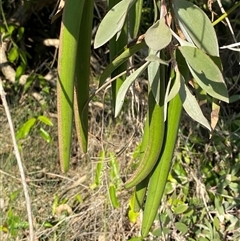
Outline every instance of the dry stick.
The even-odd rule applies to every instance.
[[[5,110],[9,125],[13,143],[14,147],[14,151],[17,161],[21,178],[21,180],[25,197],[27,213],[28,217],[29,227],[30,241],[34,241],[34,234],[33,223],[30,198],[28,191],[28,189],[25,176],[23,167],[19,151],[16,139],[13,125],[10,113],[7,102],[5,96],[6,95],[4,91],[1,78],[0,79],[0,94],[4,108]]]
[[[225,18],[230,32],[235,43],[237,43],[237,39],[236,38],[232,27],[229,19],[227,15]],[[222,13],[225,14],[226,14],[226,12],[222,5],[221,1],[219,0],[217,0],[219,6]],[[239,54],[239,66],[240,64],[240,52]]]

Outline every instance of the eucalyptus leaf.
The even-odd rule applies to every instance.
[[[157,51],[158,51],[164,48],[171,42],[172,36],[170,29],[166,24],[165,22],[165,18],[162,18],[159,20],[150,27],[147,31],[145,35],[145,41],[149,48],[154,50]]]
[[[205,52],[213,56],[219,56],[219,50],[217,38],[214,28],[211,22],[206,14],[198,7],[192,3],[188,1],[184,0],[173,0],[173,6],[174,12],[179,22],[180,27],[183,33],[188,41],[194,43],[197,47],[201,49]]]
[[[161,87],[160,80],[160,66],[158,62],[150,62],[150,63],[148,67],[148,79],[153,95],[155,99],[156,103],[160,104],[160,85]]]
[[[133,73],[129,76],[127,78],[123,83],[120,88],[117,94],[115,110],[115,117],[118,116],[119,113],[122,107],[124,100],[126,94],[129,88],[137,77],[146,69],[149,64],[149,62],[147,62],[143,65]]]
[[[168,95],[167,96],[167,102],[169,102],[171,100],[176,96],[180,89],[181,82],[180,81],[181,75],[179,71],[176,71],[176,77],[172,87]],[[171,84],[172,80],[171,83],[169,80],[169,84]]]
[[[201,109],[196,99],[191,93],[187,86],[185,85],[183,77],[181,75],[180,81],[181,79],[181,87],[179,92],[181,99],[183,103],[183,107],[187,113],[190,117],[204,126],[211,131],[211,128],[208,121],[203,114]]]
[[[213,61],[212,59],[199,49],[193,47],[187,46],[182,46],[178,48],[184,57],[189,67],[189,69],[194,78],[203,90],[204,90],[211,96],[228,103],[229,101],[227,88],[225,83],[221,72],[218,67]]]
[[[123,0],[117,4],[111,9],[108,12],[102,21],[96,34],[94,43],[94,47],[95,49],[100,47],[110,40],[110,39],[118,33],[121,32],[121,28],[122,29],[129,9],[136,0]]]

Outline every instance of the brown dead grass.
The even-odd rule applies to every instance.
[[[108,191],[108,158],[106,160],[102,186],[94,190],[88,187],[93,183],[98,156],[101,149],[116,154],[122,173],[132,158],[132,153],[140,140],[142,127],[131,116],[131,103],[127,106],[119,119],[115,120],[111,117],[109,96],[107,94],[105,104],[96,100],[90,104],[89,152],[86,156],[82,154],[78,146],[74,132],[73,137],[71,168],[67,174],[61,174],[58,160],[56,118],[51,118],[55,125],[48,129],[53,138],[53,144],[48,144],[39,136],[36,127],[31,131],[31,135],[21,142],[22,146],[21,152],[31,198],[36,236],[36,240],[100,240],[125,240],[137,234],[139,227],[130,224],[127,216],[128,202],[130,194],[124,190],[119,190],[118,195],[120,203],[120,208],[114,209],[109,202]],[[8,213],[10,209],[22,222],[27,220],[25,202],[17,166],[14,155],[7,122],[3,108],[0,108],[0,125],[1,129],[0,136],[1,142],[0,146],[1,204],[1,210],[0,225],[7,228]],[[43,110],[36,104],[26,102],[20,107],[10,107],[12,116],[16,129],[29,118],[40,114]],[[1,240],[27,240],[29,230],[18,228],[16,236],[0,231]],[[45,110],[44,114],[49,117],[54,115]],[[13,197],[14,192],[18,192],[17,197]],[[80,197],[81,201],[76,201],[76,196]],[[47,222],[51,227],[46,228]],[[102,94],[100,99],[105,98]]]

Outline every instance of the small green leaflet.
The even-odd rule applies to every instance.
[[[218,67],[209,56],[199,49],[193,47],[187,46],[182,46],[178,48],[184,57],[189,67],[189,69],[194,78],[203,90],[204,90],[211,96],[228,103],[229,101],[227,88],[225,83],[221,72]]]

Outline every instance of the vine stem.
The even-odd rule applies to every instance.
[[[0,94],[4,108],[5,110],[9,125],[12,138],[12,140],[14,148],[14,153],[16,157],[19,169],[22,184],[25,197],[27,213],[28,218],[29,228],[30,241],[34,241],[34,232],[32,214],[30,197],[28,191],[28,187],[26,182],[26,178],[24,172],[23,166],[21,158],[16,139],[12,120],[8,105],[6,99],[5,95],[6,95],[5,91],[4,91],[1,78],[0,79]]]

